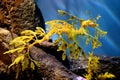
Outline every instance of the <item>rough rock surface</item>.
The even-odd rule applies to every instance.
[[[19,33],[23,30],[29,29],[34,30],[36,26],[39,26],[44,28],[45,27],[44,24],[43,16],[42,16],[40,11],[36,5],[34,0],[0,0],[0,27],[3,27],[8,29],[17,34],[21,34]]]

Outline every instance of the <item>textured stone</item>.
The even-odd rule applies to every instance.
[[[36,5],[34,0],[0,0],[0,27],[3,27],[8,29],[17,34],[20,34],[21,31],[28,29],[34,30],[36,26],[39,26],[44,28],[45,26],[44,27],[44,22],[43,17],[40,11]]]

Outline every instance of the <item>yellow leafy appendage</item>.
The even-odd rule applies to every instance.
[[[9,68],[14,65],[18,65],[20,62],[22,65],[22,70],[24,70],[28,68],[30,63],[30,68],[35,69],[35,65],[40,66],[40,64],[36,61],[31,58],[29,53],[30,49],[33,45],[34,44],[35,44],[38,39],[37,37],[43,37],[45,34],[44,30],[42,28],[38,27],[37,27],[35,32],[30,30],[26,30],[22,32],[21,31],[21,36],[18,37],[14,39],[10,42],[11,49],[10,50],[5,52],[4,54],[15,54],[13,53],[18,54],[15,56],[18,56],[14,59],[11,60],[13,60],[12,64],[9,65]],[[33,39],[33,43],[31,44],[28,42],[32,41]]]
[[[114,75],[110,73],[107,72],[103,74],[99,74],[98,77],[99,80],[106,80],[106,78],[112,78],[110,79],[115,78],[115,75]]]
[[[103,74],[98,74],[99,64],[99,58],[93,55],[93,53],[89,53],[90,56],[88,62],[88,68],[86,70],[87,74],[84,75],[86,79],[87,80],[93,80],[91,79],[100,80],[106,80],[108,78],[115,78],[115,75],[112,74],[107,72]]]

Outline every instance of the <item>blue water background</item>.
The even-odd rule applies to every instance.
[[[94,19],[97,15],[101,15],[101,17],[98,22],[100,24],[100,28],[103,30],[108,32],[108,34],[100,40],[102,42],[103,46],[96,49],[94,53],[100,55],[118,56],[120,56],[120,5],[120,0],[36,0],[37,4],[41,10],[44,18],[46,22],[47,21],[57,19],[63,19],[57,12],[58,9],[64,10],[80,18],[84,18],[87,19],[91,17],[89,16],[91,15]],[[90,46],[86,47],[87,46],[82,45],[86,52],[90,51]],[[87,12],[91,13],[89,14]]]

